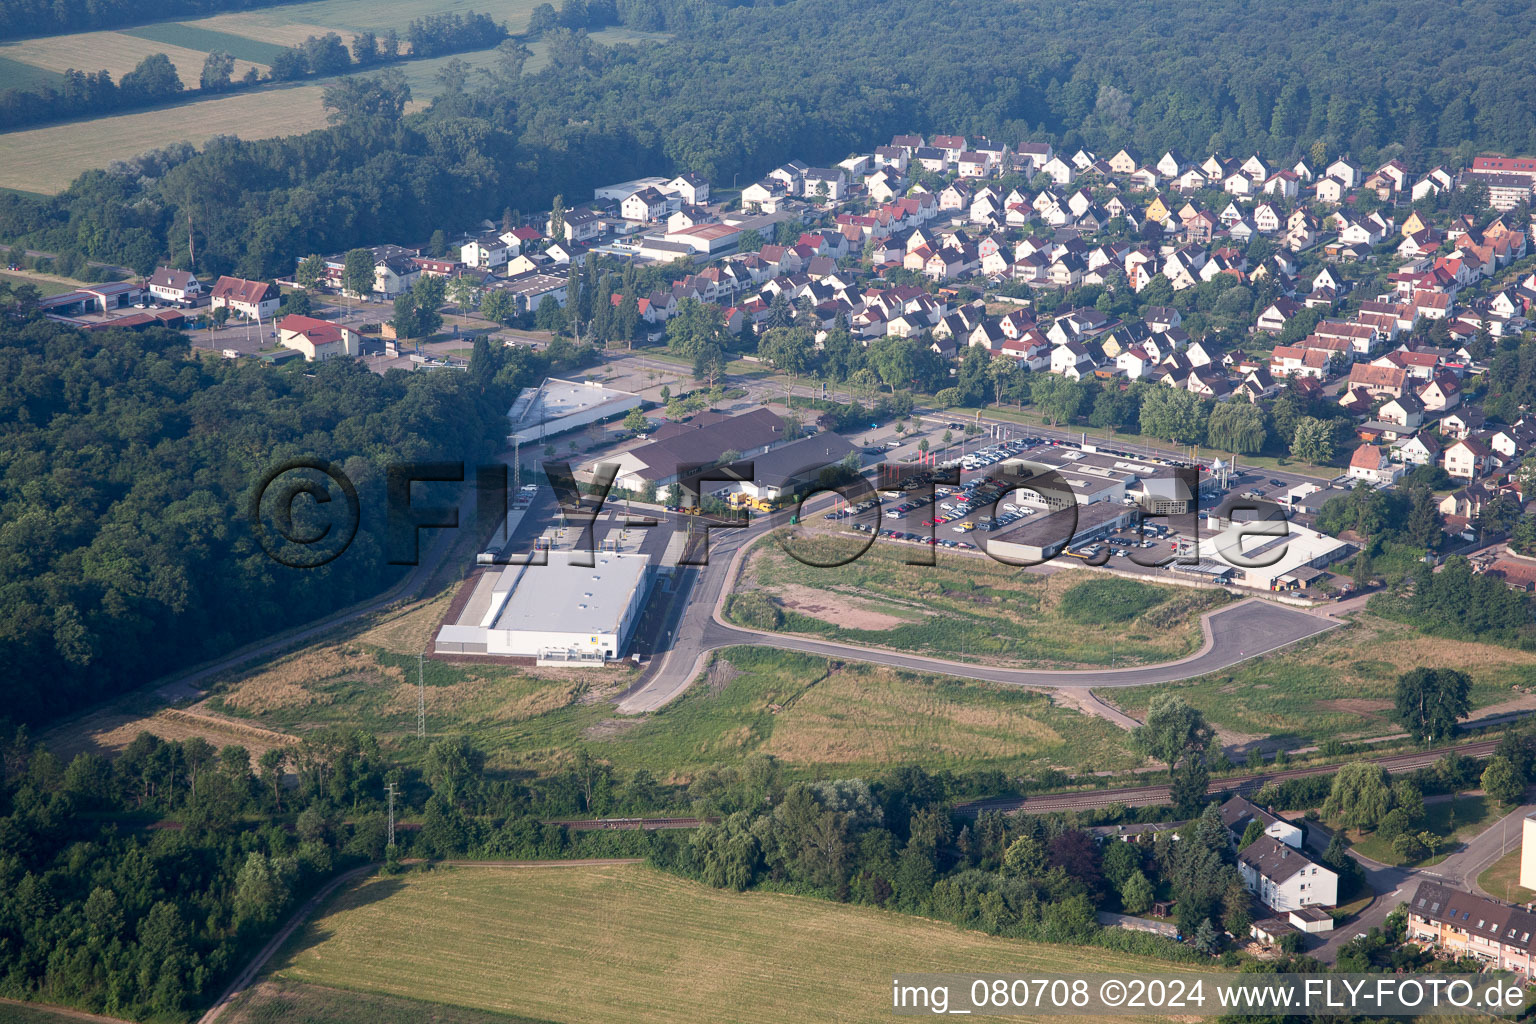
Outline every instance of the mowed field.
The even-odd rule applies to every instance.
[[[322,85],[308,84],[281,89],[244,93],[171,107],[1,134],[0,145],[7,157],[0,163],[0,186],[41,193],[60,192],[85,170],[104,167],[113,159],[122,159],[178,141],[187,141],[199,146],[215,135],[232,134],[251,139],[299,133],[325,126],[325,113],[321,105]]]
[[[0,57],[57,73],[72,69],[92,73],[105,68],[116,81],[146,57],[156,53],[164,53],[176,67],[178,75],[185,86],[195,88],[208,52],[115,31],[95,31],[54,37],[24,40],[0,45]],[[248,60],[237,60],[233,76],[241,77],[253,63]]]
[[[333,31],[343,35],[368,30],[379,32],[392,28],[403,34],[410,21],[435,14],[476,12],[489,15],[515,33],[525,30],[532,11],[541,0],[316,0],[310,3],[292,4],[255,11],[227,13],[185,22],[189,26],[259,39],[286,46],[302,43],[307,36]]]
[[[1166,975],[1167,963],[1095,949],[1000,939],[933,921],[804,897],[716,890],[639,865],[549,866],[521,868],[472,867],[370,879],[341,893],[275,957],[271,971],[276,980],[353,989],[570,1024],[718,1021],[777,1024],[787,1021],[872,1022],[890,1020],[891,978],[901,972],[1077,973],[1091,970]]]

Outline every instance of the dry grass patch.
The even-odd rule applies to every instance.
[[[439,625],[453,599],[455,588],[448,588],[430,600],[418,602],[380,619],[377,624],[358,636],[358,640],[395,654],[412,655],[429,650]]]
[[[194,737],[201,737],[215,747],[233,744],[245,746],[254,760],[268,749],[293,745],[298,739],[287,734],[219,716],[199,706],[193,711],[168,708],[149,715],[104,711],[86,718],[50,739],[49,746],[60,759],[68,760],[82,752],[112,755],[127,747],[141,732],[148,732],[163,740],[179,742]]]
[[[221,693],[220,701],[224,707],[240,712],[255,715],[331,702],[332,696],[314,688],[314,684],[349,676],[365,676],[383,682],[403,682],[405,672],[397,666],[381,665],[357,645],[345,644],[309,649],[287,657],[232,685]]]
[[[762,749],[794,764],[867,764],[912,762],[922,757],[1006,759],[1031,755],[1064,744],[1062,735],[1021,708],[962,702],[932,688],[914,684],[895,671],[862,667],[855,670],[839,670],[796,696],[778,714],[771,737]],[[1045,706],[1048,699],[1032,694],[1019,696],[1020,704]]]
[[[1057,946],[991,937],[934,921],[803,897],[715,890],[638,865],[523,869],[466,868],[366,881],[342,893],[276,956],[272,972],[281,981],[331,985],[575,1024],[732,1020],[738,1024],[779,1024],[786,1021],[876,1022],[890,1020],[890,971],[1077,972],[1096,970],[1151,974],[1166,969],[1167,963],[1088,947]]]
[[[844,595],[839,595],[836,600],[831,600],[826,592],[798,585],[785,585],[776,588],[776,595],[784,608],[804,614],[841,627],[858,630],[877,631],[888,630],[915,620],[918,616],[902,616],[876,610],[866,602]]]

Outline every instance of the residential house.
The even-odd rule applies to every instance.
[[[1491,463],[1492,453],[1488,446],[1475,437],[1467,437],[1459,440],[1445,449],[1442,459],[1442,465],[1448,475],[1460,479],[1473,480],[1487,472]]]
[[[295,314],[284,317],[277,325],[280,346],[301,352],[308,362],[324,361],[333,358],[359,355],[361,350],[359,335],[348,327],[323,320]]]
[[[1330,907],[1336,905],[1338,893],[1338,876],[1334,871],[1315,862],[1304,853],[1269,835],[1263,835],[1239,852],[1237,858],[1238,872],[1246,888],[1268,907],[1278,911],[1286,911],[1308,906]]]
[[[493,270],[506,264],[512,256],[511,247],[495,232],[489,232],[460,244],[460,260],[465,266],[485,270]]]
[[[621,204],[621,214],[625,220],[635,223],[649,223],[659,221],[668,214],[668,201],[666,196],[656,188],[648,186],[625,198]]]
[[[808,198],[830,202],[838,202],[847,197],[848,179],[842,168],[808,168],[805,172],[803,180],[804,195]]]
[[[275,313],[282,301],[281,291],[276,284],[264,281],[254,281],[222,275],[211,290],[210,309],[228,308],[233,316],[246,319],[263,319],[271,316]]]
[[[1529,979],[1536,970],[1536,960],[1533,956],[1532,937],[1536,932],[1536,914],[1528,909],[1472,895],[1439,882],[1422,879],[1408,899],[1405,940],[1457,957],[1469,957],[1489,967],[1507,970]]]
[[[206,290],[194,273],[161,265],[147,280],[148,290],[155,299],[165,304],[182,305],[189,305],[195,302]]]
[[[701,206],[709,203],[710,193],[710,185],[706,179],[692,172],[688,172],[674,178],[662,187],[662,191],[678,195],[684,204],[691,206]]]
[[[1416,466],[1437,464],[1441,457],[1441,449],[1434,437],[1422,432],[1399,443],[1395,449],[1398,459],[1407,466]]]
[[[1302,828],[1262,808],[1243,796],[1232,796],[1218,808],[1222,822],[1236,839],[1240,839],[1250,823],[1257,821],[1262,825],[1264,834],[1296,850],[1303,849],[1304,834]]]

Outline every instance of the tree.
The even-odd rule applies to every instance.
[[[1481,776],[1481,787],[1487,795],[1507,807],[1515,806],[1524,799],[1525,782],[1509,758],[1502,756],[1493,756]]]
[[[1206,801],[1209,785],[1209,774],[1205,754],[1201,751],[1188,755],[1170,771],[1170,802],[1178,816],[1188,818],[1199,814]]]
[[[1355,762],[1343,766],[1336,774],[1323,808],[1324,816],[1348,826],[1370,829],[1376,827],[1390,810],[1392,798],[1385,770],[1378,765],[1367,762]]]
[[[564,210],[563,195],[558,194],[553,197],[549,225],[549,235],[556,239],[563,239],[565,234],[564,227]]]
[[[1329,464],[1335,458],[1336,450],[1333,424],[1328,421],[1309,416],[1303,416],[1296,423],[1290,446],[1290,452],[1293,457],[1319,465]]]
[[[344,292],[359,297],[366,297],[373,292],[376,280],[375,263],[372,251],[366,248],[355,248],[346,252],[342,274],[342,285]]]
[[[1150,389],[1143,397],[1140,413],[1141,433],[1181,444],[1194,443],[1205,435],[1206,406],[1194,393],[1167,387]]]
[[[288,888],[267,856],[259,851],[250,851],[237,877],[235,885],[234,907],[237,920],[262,924],[273,921],[288,898]]]
[[[1218,403],[1211,411],[1206,428],[1206,441],[1209,446],[1238,454],[1256,454],[1262,449],[1266,436],[1263,411],[1255,404],[1244,402]]]
[[[1144,873],[1138,869],[1128,877],[1120,889],[1122,908],[1125,913],[1135,915],[1143,914],[1150,909],[1155,898],[1155,890],[1151,882]]]
[[[1238,843],[1238,850],[1245,849],[1264,834],[1264,828],[1263,823],[1257,820],[1251,820],[1245,828]]]
[[[363,31],[353,36],[351,50],[353,59],[359,66],[366,66],[376,63],[380,58],[376,33],[372,31]]]
[[[1132,731],[1132,742],[1138,750],[1167,765],[1170,771],[1187,756],[1193,754],[1204,755],[1214,737],[1214,731],[1206,722],[1202,713],[1177,694],[1159,694],[1150,700],[1144,724]]]
[[[717,342],[708,342],[699,349],[694,359],[693,374],[696,379],[703,380],[711,387],[724,375],[727,363],[725,353]]]
[[[636,407],[629,410],[623,422],[624,429],[634,433],[645,433],[649,423],[640,409]]]
[[[184,85],[180,80],[175,67],[164,53],[155,53],[143,58],[134,70],[123,75],[119,82],[119,92],[127,105],[150,103],[173,96],[183,91]]]
[[[318,254],[311,254],[299,263],[295,276],[295,281],[301,288],[312,290],[320,286],[325,276],[325,259]]]
[[[206,91],[223,91],[229,88],[235,64],[233,56],[223,50],[215,50],[208,54],[203,65],[199,80],[199,89]]]
[[[565,311],[561,308],[557,299],[551,294],[546,294],[541,300],[535,313],[535,325],[537,329],[552,332],[558,332],[564,330],[566,323]]]
[[[1195,949],[1211,957],[1220,952],[1222,941],[1220,933],[1210,919],[1206,917],[1197,928],[1192,940]]]
[[[392,68],[368,77],[351,76],[345,77],[326,87],[322,94],[322,104],[327,111],[329,123],[370,132],[382,133],[392,131],[403,117],[404,109],[411,99],[411,89],[402,71]]]
[[[510,320],[517,314],[516,303],[512,296],[500,289],[487,292],[482,298],[480,304],[480,311],[482,316],[493,323],[501,324]]]
[[[1459,670],[1418,668],[1399,676],[1395,693],[1395,708],[1398,720],[1416,741],[1426,743],[1451,736],[1455,730],[1457,721],[1470,713],[1470,677]]]
[[[453,303],[457,307],[462,322],[473,303],[476,289],[473,280],[467,276],[462,275],[453,279],[448,290]]]

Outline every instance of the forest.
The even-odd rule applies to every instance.
[[[155,677],[346,606],[395,583],[403,570],[385,563],[382,471],[389,461],[435,459],[478,461],[499,451],[513,389],[541,380],[549,370],[547,358],[528,349],[480,346],[472,373],[374,374],[352,359],[283,369],[189,355],[186,335],[169,331],[85,333],[38,318],[21,324],[6,316],[0,323],[0,638],[0,672],[7,681],[7,717],[36,722],[141,685]],[[345,556],[310,571],[283,568],[264,553],[246,519],[250,491],[269,466],[294,457],[316,457],[343,466],[360,491],[361,528]]]
[[[525,74],[527,53],[514,44],[485,76],[455,73],[427,112],[371,121],[375,131],[358,132],[356,119],[337,109],[337,127],[287,139],[244,142],[222,139],[156,177],[88,172],[60,197],[0,197],[0,237],[141,269],[161,258],[185,259],[187,214],[192,215],[209,270],[259,276],[288,270],[296,256],[464,229],[502,209],[545,210],[554,195],[581,196],[596,185],[642,174],[694,170],[719,183],[745,183],[792,156],[816,164],[886,142],[897,131],[959,131],[1009,142],[1038,137],[1110,153],[1127,144],[1150,160],[1170,146],[1192,153],[1258,151],[1270,158],[1348,154],[1362,163],[1397,155],[1413,170],[1463,161],[1479,149],[1536,152],[1536,112],[1510,84],[1531,78],[1534,55],[1519,42],[1536,29],[1536,10],[1500,0],[1332,5],[1317,0],[1258,10],[1240,0],[1128,6],[1098,0],[1072,5],[825,0],[747,7],[696,0],[628,0],[615,6],[625,27],[674,33],[667,44],[603,47],[586,36],[581,16],[544,15],[548,68]]]

